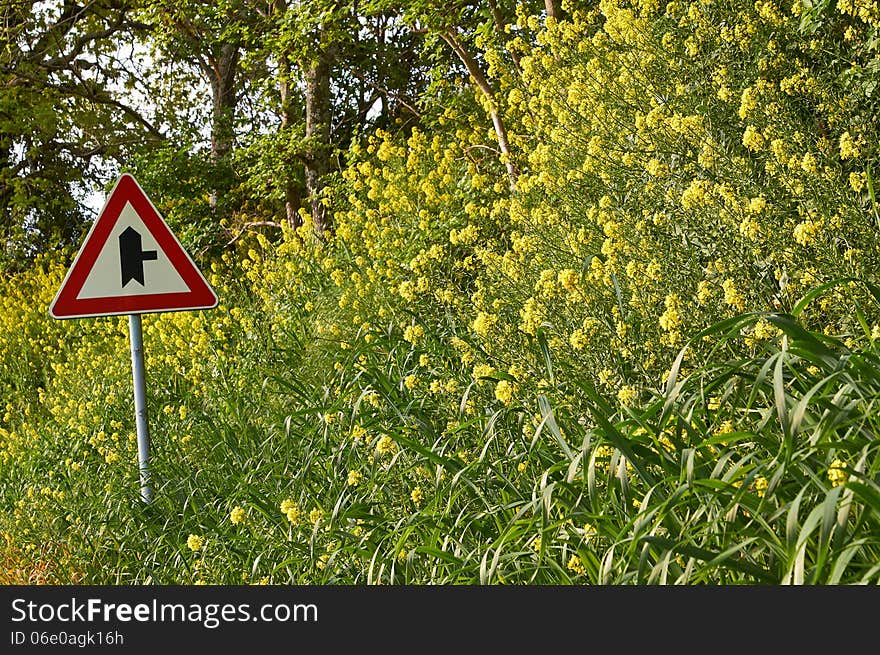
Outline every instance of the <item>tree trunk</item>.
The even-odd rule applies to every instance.
[[[211,60],[212,69],[208,71],[212,90],[211,160],[215,165],[222,166],[226,161],[233,150],[234,136],[234,118],[237,102],[237,96],[235,87],[239,61],[239,45],[232,43],[223,43],[220,48],[219,56]],[[221,183],[212,190],[211,199],[211,206],[216,207],[217,199],[229,189],[228,174],[219,171],[214,180]]]
[[[331,168],[330,133],[331,110],[330,97],[331,56],[329,50],[323,47],[306,69],[305,100],[306,117],[305,134],[307,146],[305,156],[305,186],[315,232],[320,236],[329,228],[329,219],[326,210],[320,200],[320,194],[324,186],[324,178]]]
[[[281,118],[280,131],[282,135],[298,122],[299,116],[295,115],[295,111],[290,93],[291,81],[291,66],[289,54],[285,53],[279,57],[280,78],[279,85]],[[299,211],[302,205],[302,195],[300,186],[289,171],[285,171],[285,177],[283,182],[285,199],[285,217],[288,224],[291,228],[296,229],[302,226],[303,221]],[[286,160],[285,164],[289,168],[293,162]]]
[[[6,254],[10,248],[10,241],[13,221],[11,204],[12,200],[12,189],[9,181],[14,176],[6,174],[10,170],[11,152],[9,148],[0,146],[0,271],[2,271]],[[0,133],[0,144],[11,140],[10,135]]]

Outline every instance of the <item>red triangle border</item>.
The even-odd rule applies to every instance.
[[[201,309],[210,309],[219,305],[217,296],[133,176],[125,172],[117,181],[70,268],[48,311],[52,317],[58,319]],[[190,291],[184,292],[114,296],[102,298],[77,298],[121,213],[129,202]]]

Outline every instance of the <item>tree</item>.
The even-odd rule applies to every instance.
[[[254,142],[264,163],[267,148],[276,154],[277,183],[283,187],[284,219],[295,229],[302,224],[301,209],[307,209],[315,232],[320,236],[329,228],[329,217],[321,197],[329,176],[340,167],[338,154],[347,148],[356,134],[371,126],[387,125],[405,115],[418,116],[415,100],[425,87],[425,67],[417,59],[417,38],[400,22],[397,13],[389,11],[363,12],[357,4],[328,0],[306,3],[278,0],[259,6],[263,24],[252,29],[253,38],[248,49],[247,64],[249,70],[266,70],[272,79],[267,81],[270,108],[279,118],[276,135]]]
[[[494,0],[484,3],[459,2],[453,5],[427,0],[415,0],[405,5],[404,16],[413,29],[439,38],[447,45],[465,69],[470,79],[484,99],[484,104],[491,120],[500,157],[506,168],[510,189],[515,189],[519,173],[516,154],[511,146],[500,97],[490,77],[485,71],[485,61],[480,50],[478,35],[489,35],[502,41],[509,41],[506,28],[514,19],[514,7],[502,7]],[[513,61],[511,67],[514,71],[518,64],[516,52],[508,47],[508,53]],[[551,0],[546,0],[547,11],[555,8]]]
[[[557,0],[534,0],[524,3],[500,2],[493,0],[478,2],[463,0],[451,4],[434,0],[411,0],[402,5],[402,14],[412,29],[440,40],[450,49],[481,97],[492,124],[500,160],[504,163],[511,190],[515,190],[519,173],[519,156],[512,144],[505,115],[505,93],[499,93],[499,87],[504,82],[494,75],[490,57],[496,61],[495,72],[502,71],[508,84],[520,74],[516,30],[510,29],[515,25],[517,11],[526,11],[530,15],[544,14],[545,20],[558,20],[563,15]],[[447,62],[449,70],[455,70],[456,62]]]
[[[384,61],[381,54],[389,44],[384,40],[385,32],[379,26],[386,17],[361,14],[357,3],[333,0],[306,3],[300,2],[285,4],[278,33],[280,70],[289,76],[294,71],[299,70],[303,102],[303,140],[298,155],[303,167],[304,194],[315,233],[320,236],[329,228],[329,218],[321,197],[328,176],[334,168],[334,150],[346,148],[354,133],[367,121],[367,113],[380,92],[378,88],[371,90],[369,106],[364,107],[363,85],[368,84],[376,62]],[[291,126],[289,101],[282,104],[284,127]],[[352,121],[349,109],[354,99],[357,120]],[[288,210],[288,217],[295,226],[299,224],[299,219]],[[289,86],[290,77],[281,81]]]
[[[217,206],[233,185],[232,157],[235,144],[235,120],[241,93],[240,62],[245,39],[247,3],[230,0],[219,2],[203,0],[146,0],[142,15],[152,26],[150,38],[157,58],[183,62],[197,71],[210,90],[210,161],[213,166],[210,205],[217,212],[226,213]],[[188,81],[185,76],[179,82],[186,85]]]
[[[161,139],[161,132],[136,108],[125,102],[120,90],[133,83],[133,74],[115,40],[124,35],[131,40],[146,27],[132,17],[132,3],[122,0],[95,0],[82,6],[72,0],[36,3],[23,0],[7,0],[0,8],[0,252],[2,266],[20,264],[34,254],[58,245],[77,244],[90,217],[83,196],[102,182],[102,163],[121,159],[145,142]]]

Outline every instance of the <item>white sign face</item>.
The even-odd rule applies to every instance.
[[[127,202],[121,212],[117,221],[84,282],[77,298],[98,298],[128,295],[176,293],[191,291],[167,256],[157,243],[131,204]],[[134,277],[129,277],[123,286],[121,255],[123,251],[119,243],[125,243],[124,235],[135,234],[141,237],[140,249],[142,253],[156,252],[156,259],[143,261],[143,284]],[[125,232],[130,227],[134,232]]]

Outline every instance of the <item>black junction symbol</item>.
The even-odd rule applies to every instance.
[[[139,232],[129,226],[119,235],[122,288],[131,280],[135,280],[145,286],[143,261],[157,260],[157,251],[153,250],[147,251],[142,250],[142,238]]]

